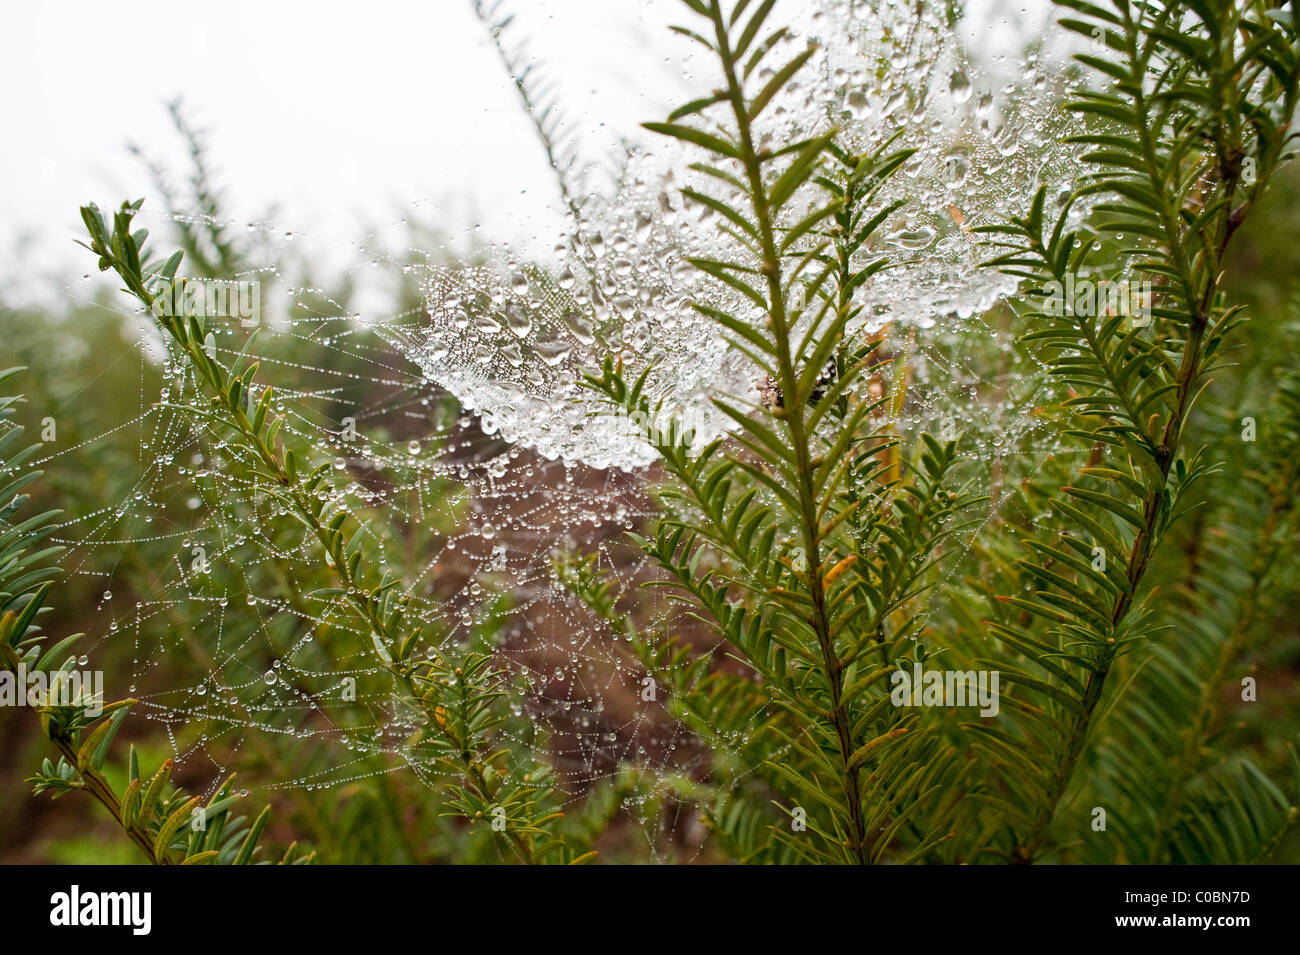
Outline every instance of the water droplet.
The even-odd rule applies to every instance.
[[[972,93],[971,81],[963,69],[959,68],[951,73],[949,86],[954,102],[960,104],[968,101]]]
[[[521,308],[511,305],[506,308],[506,314],[507,322],[511,332],[521,339],[526,337],[531,333],[533,326],[532,318],[528,312]]]
[[[968,174],[970,162],[967,154],[963,151],[958,150],[951,153],[944,159],[942,177],[949,186],[956,186],[963,182]]]
[[[927,248],[935,239],[935,231],[926,225],[915,228],[902,230],[892,237],[895,242],[902,247],[911,250],[919,250]]]

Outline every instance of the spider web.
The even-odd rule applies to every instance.
[[[687,256],[716,252],[724,241],[707,209],[682,203],[680,169],[696,158],[658,142],[632,145],[615,187],[598,193],[576,165],[561,170],[586,199],[578,214],[527,226],[556,240],[550,256],[501,245],[475,250],[473,265],[450,261],[441,246],[372,254],[366,264],[418,285],[423,301],[361,312],[323,288],[292,282],[287,248],[310,248],[317,237],[262,223],[185,219],[197,227],[219,225],[258,241],[260,263],[231,278],[260,283],[264,321],[248,351],[262,364],[257,380],[275,385],[286,441],[310,447],[336,478],[335,501],[362,523],[368,565],[401,573],[412,614],[437,646],[490,634],[499,666],[516,689],[511,743],[529,747],[537,727],[567,806],[630,764],[645,768],[663,795],[710,774],[710,750],[657,700],[643,698],[645,672],[626,648],[558,585],[552,561],[570,552],[596,553],[626,594],[654,573],[622,536],[653,518],[654,455],[618,421],[605,418],[577,382],[607,354],[622,354],[631,374],[653,365],[652,392],[708,435],[724,430],[707,403],[713,393],[758,397],[753,372],[686,303],[697,298],[736,308],[683,264]],[[59,537],[76,548],[69,570],[104,583],[89,654],[104,644],[131,646],[130,673],[109,675],[109,695],[138,697],[137,712],[166,732],[175,760],[212,789],[253,750],[265,757],[282,744],[328,756],[296,763],[303,772],[259,784],[266,791],[333,788],[383,772],[409,771],[436,787],[440,773],[411,741],[420,721],[337,598],[303,595],[301,583],[321,578],[315,546],[233,460],[189,371],[170,356],[145,315],[121,310],[121,320],[137,330],[141,383],[160,367],[165,386],[140,398],[138,416],[86,441],[87,445],[132,430],[139,436],[138,476],[130,494],[63,526]],[[967,229],[1015,211],[1035,185],[1067,183],[1073,160],[1050,147],[1060,80],[1047,60],[977,59],[938,10],[915,20],[908,9],[827,1],[802,14],[790,43],[826,38],[805,83],[772,110],[774,141],[840,124],[854,149],[874,149],[895,124],[918,152],[881,197],[911,200],[883,241],[909,264],[866,288],[866,331],[889,330],[888,349],[911,369],[908,405],[893,426],[903,437],[964,432],[966,453],[985,471],[1024,476],[1045,451],[1031,410],[1043,400],[1038,381],[1011,351],[1004,313],[989,308],[1011,286],[974,266],[980,255]],[[664,827],[679,859],[699,853],[707,834],[680,801],[662,818],[641,814],[645,791],[626,793],[624,807],[654,858],[665,852]],[[715,636],[689,627],[655,590],[638,604],[643,629],[692,637],[697,651],[725,655]],[[230,366],[248,339],[237,320],[211,320],[217,361]],[[172,548],[168,562],[143,568],[130,555],[143,545]],[[141,217],[160,234],[175,222],[146,208]],[[41,463],[52,470],[74,449],[62,449]],[[1002,367],[989,368],[990,341],[1004,356]],[[995,13],[991,26],[1008,30],[1012,15]],[[560,129],[573,137],[596,117]]]

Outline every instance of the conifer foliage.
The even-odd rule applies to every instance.
[[[790,42],[775,0],[682,0],[688,21],[674,30],[706,50],[716,85],[647,129],[693,149],[684,195],[723,229],[726,252],[688,260],[719,294],[693,305],[751,366],[754,392],[713,396],[732,433],[704,442],[653,396],[655,367],[631,376],[617,354],[587,374],[584,385],[640,427],[663,463],[655,484],[657,516],[629,535],[654,571],[646,586],[672,603],[669,614],[580,552],[556,560],[557,579],[625,645],[667,711],[709,750],[707,769],[673,791],[704,814],[715,856],[748,863],[1076,862],[1254,862],[1268,859],[1295,823],[1300,761],[1246,754],[1225,713],[1282,588],[1294,585],[1295,497],[1300,490],[1300,381],[1277,378],[1260,440],[1238,443],[1215,378],[1250,360],[1252,315],[1230,298],[1232,242],[1292,152],[1300,70],[1300,36],[1294,6],[1260,0],[1168,2],[1058,0],[1061,27],[1088,42],[1070,102],[1083,169],[1067,196],[1039,189],[1015,217],[973,229],[990,250],[987,265],[1024,280],[1014,303],[1019,344],[1042,371],[1060,451],[996,508],[960,436],[903,432],[898,411],[910,400],[907,356],[864,320],[874,277],[897,263],[883,236],[907,201],[881,197],[913,156],[891,129],[876,130],[871,151],[855,152],[830,124],[789,142],[773,142],[774,106],[815,62],[816,49]],[[519,747],[509,732],[514,694],[487,632],[462,642],[412,619],[403,580],[374,561],[353,515],[335,505],[329,462],[311,462],[286,434],[273,391],[245,355],[223,364],[202,318],[185,314],[181,253],[150,260],[135,201],[106,216],[86,205],[87,248],[151,317],[210,404],[198,413],[277,512],[297,522],[335,585],[310,595],[334,603],[365,635],[417,729],[408,745],[439,767],[443,814],[483,835],[501,862],[591,862],[623,793],[637,790],[644,767],[622,767],[611,785],[562,803],[544,747]],[[249,822],[228,779],[206,803],[169,784],[169,763],[149,775],[131,751],[125,792],[115,792],[101,771],[132,700],[102,706],[86,699],[40,708],[42,730],[59,756],[34,778],[37,792],[89,791],[155,863],[268,862],[257,848],[268,812]],[[1,432],[0,661],[9,672],[70,670],[74,636],[48,646],[37,615],[57,584],[50,514],[18,517],[31,452],[11,425]],[[537,124],[575,220],[583,209],[572,158],[557,160],[557,128],[544,114]],[[478,4],[510,69],[516,58],[499,43],[509,17]],[[1117,303],[1095,293],[1119,282],[1148,292]],[[537,99],[526,75],[516,80],[527,107]],[[293,845],[282,861],[308,861]]]

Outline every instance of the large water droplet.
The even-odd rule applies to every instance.
[[[965,103],[972,96],[972,87],[970,79],[965,70],[958,68],[950,74],[949,88],[954,102],[958,104]]]

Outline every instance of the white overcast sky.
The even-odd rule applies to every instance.
[[[0,31],[8,42],[0,64],[0,254],[0,289],[9,303],[39,296],[50,278],[85,271],[84,254],[71,244],[81,234],[76,207],[90,199],[105,204],[154,193],[144,168],[125,148],[131,142],[181,172],[185,160],[163,104],[180,95],[192,122],[208,132],[211,159],[237,218],[252,219],[275,203],[275,228],[345,253],[369,226],[383,227],[411,214],[462,235],[470,223],[482,222],[484,238],[505,239],[554,201],[554,187],[514,90],[468,0],[180,3],[175,0],[134,0],[130,3],[11,3],[0,8]],[[682,43],[665,30],[683,14],[678,0],[518,0],[513,4],[531,52],[542,62],[588,144],[598,151],[685,99],[692,89],[681,68]],[[981,4],[1039,7],[1044,0],[982,0]]]
[[[154,192],[143,167],[125,148],[130,141],[182,171],[185,161],[164,107],[169,98],[182,96],[191,120],[209,133],[210,156],[238,216],[252,218],[275,202],[277,228],[331,243],[355,239],[361,225],[394,222],[409,210],[425,221],[445,221],[459,229],[479,221],[487,234],[506,232],[554,198],[548,171],[510,82],[468,0],[281,3],[238,0],[217,4],[137,0],[131,3],[4,3],[0,18],[7,51],[0,61],[0,125],[7,145],[0,153],[0,244],[9,265],[0,267],[0,283],[13,286],[16,255],[47,269],[82,266],[71,240],[80,236],[77,207],[92,198],[102,205]],[[665,25],[679,13],[678,3],[659,0],[523,0],[515,5],[530,49],[558,82],[567,111],[580,119],[598,148],[680,101],[687,87],[665,62]]]

